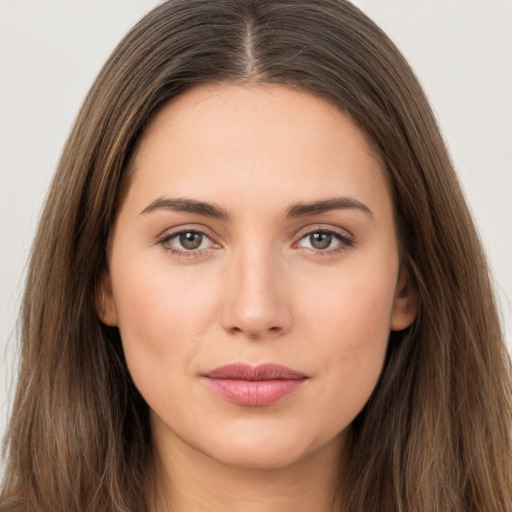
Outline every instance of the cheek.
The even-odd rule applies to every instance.
[[[312,329],[320,331],[327,330],[331,336],[338,337],[345,344],[362,348],[367,345],[381,344],[383,336],[386,340],[390,329],[390,320],[398,272],[388,270],[396,266],[394,260],[389,262],[389,266],[385,264],[360,266],[348,266],[342,270],[334,269],[329,275],[310,283],[303,283],[310,293],[298,292],[295,296],[304,298],[303,304],[299,307],[305,320],[305,324],[311,325]]]
[[[315,306],[304,323],[310,326],[309,335],[315,339],[316,355],[322,362],[326,378],[323,383],[325,395],[329,396],[333,407],[324,410],[332,420],[332,424],[343,428],[347,426],[365,405],[376,385],[381,373],[385,357],[390,332],[389,323],[393,301],[395,281],[389,277],[389,273],[369,272],[359,273],[354,270],[337,279],[331,279],[329,287],[325,287],[311,302]]]
[[[117,266],[111,265],[119,271],[112,275],[120,332],[127,362],[134,379],[152,379],[157,377],[156,368],[161,367],[177,370],[183,368],[199,349],[199,342],[204,332],[212,322],[214,316],[212,282],[208,281],[202,286],[192,286],[191,269],[177,272],[158,262],[145,262],[123,258]]]

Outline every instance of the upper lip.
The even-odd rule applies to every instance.
[[[295,380],[308,378],[305,374],[281,365],[270,363],[262,364],[255,366],[243,363],[235,363],[222,366],[215,369],[204,374],[205,377],[216,379],[232,379],[253,381],[276,380]]]

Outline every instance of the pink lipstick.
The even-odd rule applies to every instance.
[[[308,378],[306,375],[286,367],[270,363],[254,366],[241,363],[236,363],[220,367],[209,372],[204,375],[206,382],[215,393],[236,404],[253,407],[261,407],[273,404],[300,388]]]

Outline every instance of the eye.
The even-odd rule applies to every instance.
[[[343,249],[353,244],[353,242],[349,237],[334,231],[322,229],[318,229],[308,233],[301,237],[297,245],[299,247],[327,253]]]
[[[160,241],[164,248],[176,254],[183,254],[192,253],[213,247],[216,245],[206,233],[196,230],[189,229],[175,232],[167,236]]]
[[[191,232],[185,232],[180,234],[175,237],[178,240],[182,247],[188,250],[194,250],[199,249],[203,242],[204,236],[202,233],[195,232],[189,231]]]
[[[316,232],[310,234],[305,238],[312,248],[319,250],[327,249],[331,246],[334,237],[331,233],[323,232]]]

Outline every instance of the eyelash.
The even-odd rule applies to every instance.
[[[336,247],[324,249],[317,249],[313,247],[309,248],[305,247],[308,251],[312,251],[316,255],[323,257],[335,256],[353,246],[355,242],[353,238],[334,229],[322,227],[316,227],[313,229],[309,229],[305,232],[303,232],[297,242],[293,244],[295,246],[303,240],[315,234],[327,234],[333,236],[339,243]]]
[[[327,257],[336,255],[344,251],[353,246],[355,242],[352,238],[333,229],[318,227],[303,232],[298,239],[291,247],[299,248],[298,244],[303,240],[315,234],[321,233],[330,235],[337,239],[339,243],[335,248],[317,249],[313,247],[304,247],[306,250],[311,251],[316,255],[323,257]],[[207,233],[200,229],[185,228],[168,234],[161,238],[158,242],[166,251],[173,255],[180,257],[195,257],[203,255],[204,251],[210,249],[211,247],[201,249],[181,250],[168,245],[169,241],[188,233],[194,233],[203,237],[202,244],[204,239],[209,240],[212,245],[220,247]]]
[[[200,235],[204,238],[201,242],[201,246],[204,240],[204,239],[209,240],[212,245],[220,247],[220,245],[215,243],[211,237],[201,229],[185,228],[168,234],[158,241],[159,244],[163,246],[164,249],[171,254],[180,257],[194,257],[201,256],[205,251],[211,247],[201,249],[189,250],[184,248],[183,250],[177,249],[167,244],[172,240],[188,233],[192,233]]]

